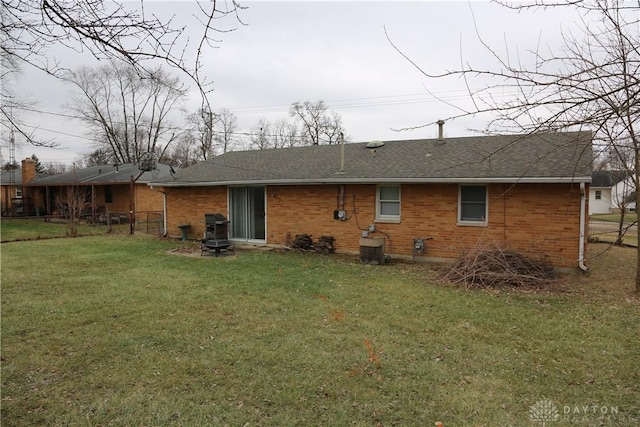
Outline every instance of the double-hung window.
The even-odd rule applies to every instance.
[[[487,196],[488,190],[486,185],[459,185],[459,192],[458,215],[458,224],[463,225],[477,225],[482,226],[487,225],[488,207],[488,198]]]
[[[376,220],[384,222],[400,222],[400,185],[380,185],[377,187]]]

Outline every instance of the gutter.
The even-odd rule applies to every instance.
[[[241,185],[312,185],[335,184],[376,184],[380,183],[421,184],[454,183],[456,184],[475,183],[489,184],[494,183],[524,184],[531,183],[535,184],[556,183],[578,183],[582,184],[591,182],[591,177],[515,177],[493,178],[396,178],[375,177],[377,178],[328,178],[306,179],[255,179],[224,181],[211,181],[151,182],[146,185],[150,186],[179,187],[195,187]]]
[[[579,249],[578,266],[580,270],[586,273],[588,269],[584,263],[585,259],[584,256],[585,228],[586,206],[586,188],[584,183],[580,183],[580,220]]]

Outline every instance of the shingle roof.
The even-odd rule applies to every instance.
[[[128,164],[110,165],[102,165],[76,169],[74,172],[70,172],[39,178],[34,180],[29,183],[30,186],[47,186],[70,185],[102,185],[125,184],[129,184],[132,176],[137,177],[140,172],[138,168],[137,164],[127,163]],[[170,175],[170,167],[159,163],[156,170],[145,172],[136,180],[136,183],[147,183],[155,179],[163,179]]]
[[[176,176],[152,181],[156,185],[177,186],[245,184],[258,183],[263,184],[389,182],[460,182],[481,180],[488,182],[591,182],[591,132],[543,133],[532,136],[514,135],[415,140],[387,141],[379,148],[367,148],[367,143],[344,144],[344,170],[341,174],[341,145],[312,146],[280,149],[230,152],[181,170]]]
[[[598,187],[609,188],[628,177],[630,175],[624,171],[593,171],[592,174],[592,179],[591,188]]]
[[[0,181],[2,185],[22,185],[22,172],[20,168],[15,169],[7,171],[2,171],[0,175]]]
[[[0,181],[1,185],[22,185],[22,170],[19,166],[19,168],[9,171],[3,171],[0,175]],[[36,173],[36,178],[47,176],[40,173]]]

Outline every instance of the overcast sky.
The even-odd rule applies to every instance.
[[[571,9],[519,14],[489,2],[374,1],[337,2],[284,1],[278,2],[251,1],[240,3],[249,8],[240,12],[244,26],[229,17],[220,25],[237,30],[219,35],[221,43],[206,54],[205,73],[214,86],[210,101],[214,109],[229,108],[237,115],[241,132],[249,132],[261,116],[270,120],[286,116],[292,102],[324,100],[330,108],[341,115],[345,129],[353,142],[434,137],[438,133],[434,124],[414,131],[397,132],[393,129],[426,125],[455,114],[455,110],[432,96],[430,92],[449,102],[464,105],[467,101],[463,82],[457,79],[428,79],[395,51],[385,36],[385,27],[392,41],[426,71],[436,73],[459,67],[461,58],[477,66],[490,66],[490,59],[479,43],[475,27],[485,40],[502,53],[508,48],[512,58],[538,46],[555,48],[559,41],[559,30],[570,28],[576,17]],[[26,67],[17,85],[19,94],[30,97],[34,109],[55,114],[20,112],[19,116],[38,137],[52,139],[59,145],[59,149],[44,149],[19,143],[16,154],[17,161],[34,153],[45,163],[52,161],[70,164],[94,148],[81,122],[54,115],[69,112],[64,105],[71,88]],[[183,1],[151,2],[158,13],[167,16],[174,14],[190,28],[197,28],[198,23],[190,19],[190,3]],[[489,118],[477,117],[446,122],[445,136],[471,135],[473,129],[483,128]],[[93,60],[55,51],[51,54],[72,64],[94,64]],[[195,94],[186,106],[194,112],[200,104]],[[2,146],[3,163],[9,160],[7,148]],[[470,80],[471,86],[480,87],[485,82]]]

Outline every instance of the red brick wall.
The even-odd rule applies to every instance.
[[[458,184],[407,184],[401,186],[401,223],[375,223],[376,185],[344,185],[344,206],[348,219],[344,221],[333,220],[333,211],[339,207],[339,185],[267,186],[267,244],[285,245],[297,234],[311,234],[315,240],[324,234],[334,236],[337,250],[358,251],[361,232],[371,224],[375,224],[377,230],[373,236],[386,236],[386,253],[412,256],[414,237],[433,238],[425,242],[426,250],[422,257],[437,258],[453,258],[481,243],[495,242],[512,249],[527,253],[534,257],[543,257],[557,266],[576,267],[578,257],[580,193],[578,185],[548,184],[489,185],[489,210],[487,227],[457,226]],[[200,238],[204,231],[204,214],[208,212],[220,212],[227,215],[227,200],[226,187],[194,187],[190,188],[166,188],[168,208],[168,234],[177,237],[181,234],[177,224],[191,223],[189,238]]]
[[[167,196],[167,234],[171,237],[181,237],[181,231],[177,226],[183,224],[190,224],[188,231],[188,237],[191,239],[200,239],[204,236],[205,226],[205,213],[221,213],[227,217],[227,187],[194,187],[184,188],[156,187],[154,190],[165,192]]]
[[[489,186],[489,227],[457,226],[458,184],[401,185],[401,223],[380,223],[375,221],[375,185],[345,185],[345,208],[349,219],[345,221],[332,220],[338,194],[338,186],[310,186],[276,187],[275,197],[268,196],[268,244],[286,244],[287,238],[302,233],[311,234],[315,239],[325,234],[336,237],[336,249],[358,251],[361,229],[366,229],[369,224],[375,224],[377,232],[372,235],[386,236],[386,251],[393,254],[413,255],[413,237],[433,238],[425,242],[427,248],[422,257],[452,258],[479,244],[495,242],[512,249],[524,252],[536,257],[543,257],[560,266],[575,266],[578,254],[580,192],[577,185],[522,184],[515,186],[497,184]]]

